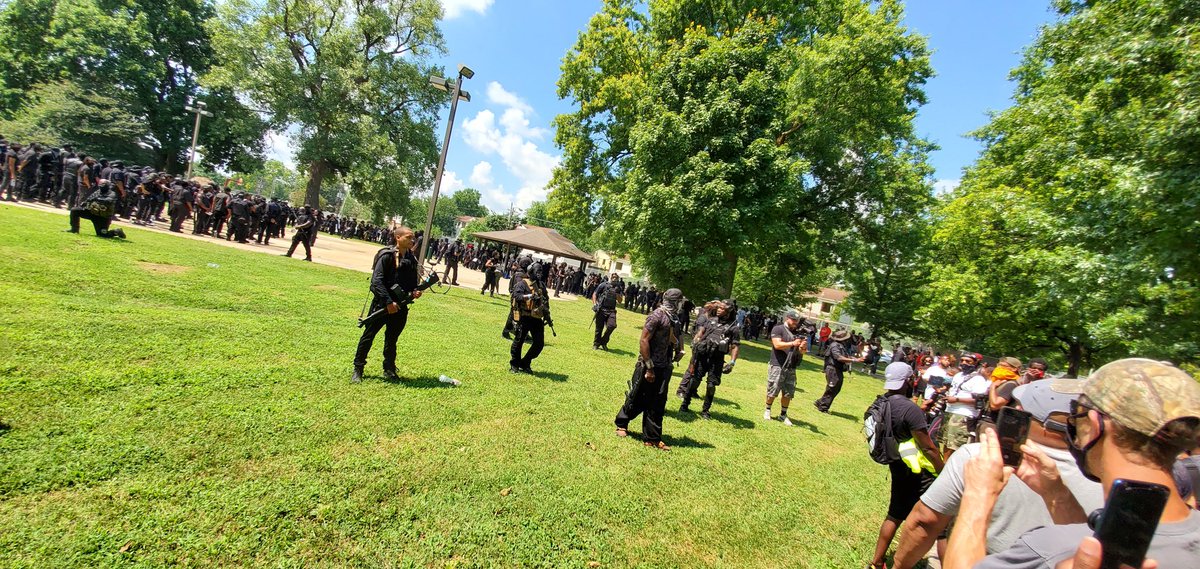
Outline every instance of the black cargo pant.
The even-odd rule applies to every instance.
[[[286,255],[286,256],[291,257],[295,251],[298,244],[302,244],[305,250],[306,255],[305,259],[311,261],[312,259],[308,236],[303,230],[298,232],[294,233],[292,243]]]
[[[515,335],[510,348],[510,365],[519,369],[528,369],[533,359],[539,356],[544,347],[544,335],[545,323],[540,317],[522,316],[515,324],[516,328]],[[527,352],[522,356],[522,349],[526,341],[530,342]]]
[[[655,444],[661,441],[663,419],[669,391],[669,385],[673,369],[671,365],[653,367],[655,380],[649,383],[645,378],[645,364],[639,359],[629,383],[625,401],[615,418],[614,423],[618,428],[627,429],[630,422],[640,414],[642,415],[642,433],[644,441]]]
[[[386,316],[365,327],[359,341],[353,363],[356,368],[364,367],[374,340],[379,330],[386,327],[383,352],[383,370],[395,371],[396,343],[407,322],[408,311],[407,307],[402,307],[395,313]],[[370,313],[385,307],[383,302],[372,302]]]
[[[80,228],[80,219],[87,219],[92,222],[96,235],[108,239],[116,236],[108,229],[111,223],[110,217],[96,215],[80,207],[70,209],[70,229],[74,232],[79,232]]]
[[[687,410],[692,398],[697,396],[700,383],[706,380],[706,388],[702,410],[706,412],[710,409],[715,396],[716,387],[720,385],[724,362],[724,354],[718,353],[696,357],[689,385],[684,394],[681,410]]]
[[[819,411],[827,413],[836,397],[840,392],[844,379],[844,373],[842,368],[842,364],[838,363],[835,367],[827,365],[824,370],[826,378],[826,388],[823,396],[814,403]]]
[[[601,308],[596,312],[595,319],[595,330],[593,346],[606,348],[613,331],[617,325],[615,309],[607,309]]]

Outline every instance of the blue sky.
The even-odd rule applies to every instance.
[[[552,121],[557,114],[572,111],[570,102],[557,99],[556,88],[560,62],[600,5],[599,0],[442,0],[446,15],[442,26],[448,51],[442,62],[450,73],[462,62],[477,73],[463,85],[472,94],[472,102],[460,102],[450,146],[443,193],[471,186],[481,191],[485,205],[495,211],[524,207],[546,196],[546,185],[561,153],[553,144]],[[933,52],[932,63],[937,75],[925,85],[929,103],[921,109],[917,122],[918,133],[941,146],[931,157],[940,191],[955,185],[964,167],[976,159],[980,146],[963,135],[987,123],[987,112],[1004,109],[1011,104],[1012,85],[1007,79],[1009,71],[1018,63],[1021,50],[1033,40],[1040,25],[1053,20],[1048,0],[913,0],[908,3],[906,24],[914,31],[927,37]],[[286,137],[276,136],[271,139],[272,155],[291,161]]]

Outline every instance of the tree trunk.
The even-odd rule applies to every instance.
[[[1068,364],[1068,369],[1067,373],[1070,378],[1078,377],[1078,372],[1084,357],[1084,349],[1080,342],[1072,340],[1068,344],[1068,350],[1067,354]]]
[[[317,159],[310,164],[309,171],[309,177],[306,188],[305,199],[305,205],[310,205],[316,209],[320,209],[320,191],[324,177],[329,173],[330,169],[328,161],[324,159]]]
[[[727,251],[724,255],[726,262],[721,281],[718,285],[718,291],[720,296],[724,298],[731,298],[732,294],[738,261],[737,255]]]

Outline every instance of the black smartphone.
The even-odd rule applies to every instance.
[[[1023,456],[1020,446],[1026,441],[1029,430],[1031,417],[1030,413],[1022,410],[1010,407],[1005,407],[1000,410],[997,420],[997,436],[1000,443],[1004,464],[1014,467],[1020,466]]]
[[[1101,569],[1119,569],[1123,564],[1137,569],[1141,566],[1169,496],[1168,488],[1159,484],[1123,479],[1115,479],[1093,536],[1101,542],[1103,554]]]

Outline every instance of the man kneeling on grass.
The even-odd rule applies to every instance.
[[[647,316],[640,339],[639,357],[630,381],[625,402],[615,419],[616,435],[625,438],[630,421],[642,414],[644,445],[666,451],[671,449],[662,441],[662,424],[674,362],[678,362],[683,357],[682,323],[678,316],[678,309],[683,297],[681,290],[672,288],[664,293],[661,305]]]
[[[125,234],[121,228],[110,230],[111,219],[115,214],[118,194],[107,180],[101,180],[96,190],[89,195],[80,205],[70,210],[70,228],[66,231],[79,234],[81,218],[91,220],[97,236],[105,238],[125,238]]]

